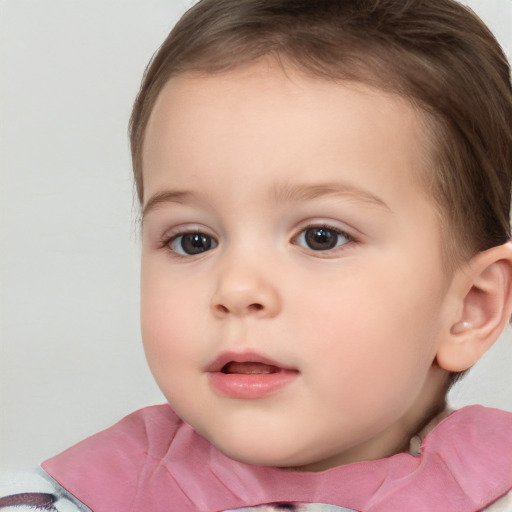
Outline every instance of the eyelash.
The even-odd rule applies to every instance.
[[[345,250],[346,245],[356,242],[355,238],[342,229],[333,226],[326,223],[312,223],[300,228],[302,229],[291,239],[291,242],[305,250],[318,254],[318,256],[323,255],[327,256],[331,254],[335,251]],[[316,250],[310,247],[305,247],[301,246],[297,243],[300,237],[305,237],[308,230],[324,230],[336,234],[337,238],[336,243],[339,242],[339,237],[345,238],[346,242],[331,248],[320,250]]]
[[[200,229],[187,229],[187,230],[169,233],[164,236],[160,242],[160,247],[166,249],[169,253],[175,257],[180,258],[189,258],[192,256],[197,256],[202,254],[218,246],[218,241],[212,236],[206,233]],[[187,235],[201,235],[213,241],[214,246],[204,251],[193,254],[181,253],[172,248],[172,244],[181,238]]]
[[[356,242],[356,240],[348,233],[338,228],[325,223],[317,224],[313,223],[301,228],[299,232],[290,239],[290,242],[300,247],[305,250],[315,253],[329,255],[334,251],[338,251],[343,250],[346,245]],[[198,256],[210,251],[218,246],[218,241],[212,236],[199,229],[192,229],[184,231],[171,233],[164,236],[160,242],[160,247],[166,249],[174,256],[180,258],[189,258],[193,256]],[[308,230],[315,230],[333,233],[336,235],[335,246],[324,249],[315,249],[311,247],[301,246],[297,241],[303,236],[305,240]],[[207,247],[206,250],[195,253],[179,252],[171,246],[185,235],[195,235],[202,236],[208,239],[207,241],[213,247]],[[339,236],[347,240],[343,243],[338,246]]]

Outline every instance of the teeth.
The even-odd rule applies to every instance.
[[[256,362],[235,362],[233,361],[226,364],[222,369],[222,373],[229,374],[269,374],[276,373],[280,371],[280,369],[274,366]]]

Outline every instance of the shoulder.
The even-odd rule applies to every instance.
[[[84,467],[89,463],[94,466],[99,463],[106,464],[109,469],[113,470],[140,465],[148,456],[160,457],[167,449],[170,441],[183,423],[167,404],[152,406],[133,412],[112,426],[80,442],[53,458],[43,463],[43,467],[47,472],[57,462],[60,466],[77,465]]]
[[[445,451],[453,450],[456,446],[464,445],[469,449],[463,453],[473,456],[485,455],[489,450],[493,451],[497,459],[502,460],[507,464],[512,463],[512,412],[476,405],[471,405],[454,411],[436,426],[426,437],[424,441],[427,446],[431,442]]]
[[[183,436],[182,431],[188,428],[167,403],[163,405],[146,407],[127,416],[111,427],[96,434],[69,448],[57,456],[43,462],[42,467],[53,479],[70,492],[79,500],[95,510],[122,510],[137,497],[140,487],[141,477],[143,481],[150,466],[162,460],[173,446],[179,443]]]
[[[511,491],[496,501],[491,505],[484,510],[487,512],[512,512],[512,491]]]
[[[36,510],[44,512],[92,512],[87,507],[79,502],[70,494],[48,475],[40,469],[36,469],[31,471],[15,472],[5,472],[0,475],[0,510],[11,510],[14,512],[32,512]]]
[[[19,512],[39,510],[50,512],[89,512],[89,508],[82,504],[81,491],[92,489],[97,492],[100,501],[109,504],[120,496],[129,496],[133,489],[137,489],[137,480],[142,469],[148,458],[161,458],[168,448],[170,440],[175,436],[182,423],[168,404],[143,408],[127,416],[111,427],[84,440],[55,457],[44,462],[41,469],[26,472],[6,473],[0,475],[0,510]],[[121,510],[114,505],[110,510]]]
[[[473,498],[484,510],[494,512],[512,512],[512,412],[476,405],[471,405],[455,411],[443,421],[426,437],[424,445],[426,455],[428,455],[429,437],[431,442],[430,453],[436,461],[446,465],[452,478],[464,489],[464,494]]]

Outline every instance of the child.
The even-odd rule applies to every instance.
[[[130,120],[135,179],[142,210],[142,332],[149,366],[170,404],[143,409],[43,464],[40,489],[0,498],[0,508],[30,506],[43,510],[143,511],[300,510],[405,511],[441,511],[512,510],[512,413],[475,406],[447,412],[444,396],[452,383],[490,348],[510,319],[512,251],[509,223],[512,161],[512,95],[508,64],[492,35],[468,10],[452,0],[202,0],[184,16],[158,51],[147,71]]]

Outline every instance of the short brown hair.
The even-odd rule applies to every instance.
[[[511,234],[509,221],[512,167],[512,95],[509,66],[502,50],[489,30],[470,9],[453,0],[202,0],[184,15],[155,54],[146,71],[131,117],[130,132],[134,173],[139,201],[143,201],[142,152],[146,127],[157,97],[171,76],[188,72],[218,73],[268,56],[325,79],[358,81],[404,97],[423,112],[431,135],[430,162],[423,179],[437,206],[444,232],[449,234],[444,245],[450,260],[470,257],[478,252],[506,242]]]

